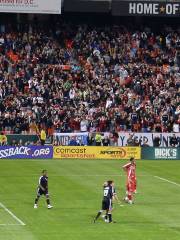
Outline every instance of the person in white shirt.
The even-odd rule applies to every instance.
[[[82,132],[86,132],[88,129],[88,120],[87,120],[84,118],[82,118],[80,122],[80,131]]]

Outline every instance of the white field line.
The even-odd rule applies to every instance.
[[[156,178],[169,183],[177,186],[180,187],[180,184],[177,183],[164,178],[157,176],[153,176]]]
[[[15,215],[7,208],[0,202],[0,207],[1,207],[15,219],[20,225],[25,226],[26,224],[22,221]],[[9,225],[8,223],[7,225]]]
[[[20,224],[0,224],[0,226],[20,226]]]

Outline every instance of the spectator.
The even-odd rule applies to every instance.
[[[18,143],[18,146],[23,146],[23,142],[21,138]]]
[[[110,133],[110,145],[113,146],[118,146],[118,142],[119,136],[117,132],[114,132]]]
[[[53,146],[60,146],[61,145],[57,139],[53,139]]]
[[[84,146],[83,142],[81,140],[77,140],[77,146]]]
[[[148,142],[147,144],[147,140],[143,139],[143,141],[141,145],[141,147],[149,147]]]
[[[134,140],[134,146],[138,147],[139,146],[141,145],[140,141],[136,138]]]
[[[94,146],[95,144],[95,138],[93,134],[91,132],[88,136],[87,140],[88,146]]]
[[[46,139],[46,133],[44,129],[41,129],[40,133],[40,137],[41,145],[45,145]]]
[[[18,146],[18,144],[14,138],[10,144],[10,146]],[[27,145],[31,145],[29,144],[27,143]]]
[[[173,147],[177,147],[178,145],[178,140],[175,134],[173,134],[171,138],[170,136],[170,146]]]
[[[1,131],[0,140],[0,145],[3,146],[7,145],[7,136],[2,132]]]
[[[134,146],[135,142],[134,141],[134,135],[133,134],[129,134],[129,136],[127,140],[127,146]]]
[[[82,116],[80,123],[80,131],[83,132],[87,132],[88,130],[88,121],[83,117]]]
[[[105,136],[102,140],[102,145],[105,146],[109,146],[110,145],[110,141],[108,136]]]
[[[102,135],[100,133],[96,133],[95,138],[96,147],[97,146],[101,146],[102,144]]]
[[[75,137],[71,137],[69,142],[68,146],[78,146],[78,143]]]
[[[161,141],[159,136],[155,136],[153,140],[153,146],[156,147],[160,147]]]

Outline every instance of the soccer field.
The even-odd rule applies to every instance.
[[[114,240],[118,239],[127,240],[180,240],[180,161],[137,161],[137,169],[138,191],[134,205],[128,205],[123,203],[124,207],[117,204],[114,205],[113,218],[118,222],[110,224],[104,223],[101,218],[96,224],[92,223],[93,218],[101,207],[102,193],[102,184],[105,180],[112,179],[115,181],[118,195],[121,200],[123,198],[125,190],[125,175],[121,167],[126,161],[110,160],[0,160],[0,240],[58,240],[62,239],[69,240]],[[34,201],[38,179],[42,169],[47,169],[49,177],[49,190],[54,208],[49,211],[46,207],[44,197],[40,200],[38,209],[33,208]]]

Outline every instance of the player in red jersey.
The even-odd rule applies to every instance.
[[[129,203],[130,204],[132,204],[134,199],[134,193],[136,193],[136,165],[134,157],[132,157],[131,159],[130,157],[130,162],[124,165],[123,168],[124,170],[127,174],[126,192],[126,194],[125,201]]]

